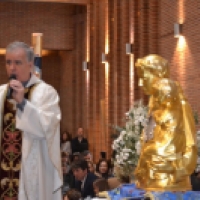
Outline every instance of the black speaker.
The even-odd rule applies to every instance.
[[[101,158],[106,159],[106,156],[107,158],[106,152],[100,152]]]

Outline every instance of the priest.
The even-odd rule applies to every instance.
[[[59,105],[59,98],[55,89],[36,77],[33,73],[34,52],[28,45],[22,42],[13,42],[6,47],[6,67],[7,73],[10,78],[9,83],[0,86],[0,119],[1,123],[0,148],[0,199],[37,200],[61,200],[61,195],[62,177],[60,156],[59,141],[60,136],[59,132],[61,115]]]

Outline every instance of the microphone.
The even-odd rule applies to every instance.
[[[12,99],[12,97],[13,89],[9,87],[7,93],[7,99]],[[9,80],[16,80],[16,75],[15,74],[11,74],[9,78]]]

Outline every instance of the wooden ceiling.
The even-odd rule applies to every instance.
[[[64,3],[79,4],[89,4],[90,2],[90,0],[0,0],[2,2],[49,2],[60,3]]]

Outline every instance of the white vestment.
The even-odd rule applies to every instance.
[[[45,83],[34,75],[33,74],[26,87],[28,87],[33,84],[36,84],[31,95],[30,100],[27,101],[23,111],[17,108],[16,119],[16,128],[17,128],[23,131],[22,140],[22,157],[19,190],[18,200],[61,200],[62,198],[61,194],[62,178],[61,162],[60,157],[60,123],[61,115],[59,105],[59,98],[55,89],[51,86]],[[8,85],[7,84],[0,86],[0,130],[2,130],[2,116],[5,97]]]

